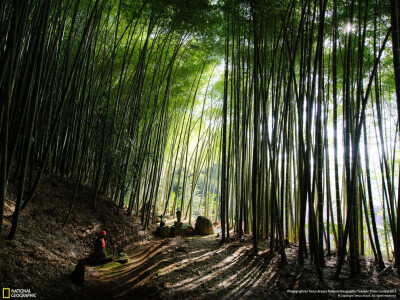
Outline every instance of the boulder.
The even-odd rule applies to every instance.
[[[185,235],[185,236],[189,236],[194,234],[194,231],[192,226],[187,224],[183,224],[182,228],[184,229]]]
[[[175,221],[174,224],[175,227],[180,228],[184,225],[183,224],[182,222]]]
[[[160,227],[157,227],[157,234],[161,237],[166,238],[170,237],[170,227],[168,226],[164,226]]]
[[[186,236],[193,235],[193,227],[187,224],[180,222],[175,222],[173,226],[170,227],[170,235],[171,237],[182,236]]]
[[[170,231],[170,236],[173,237],[180,236],[184,236],[185,234],[185,229],[181,226],[183,225],[179,224],[178,227],[174,225],[175,226],[171,226]]]
[[[212,222],[206,217],[204,216],[198,216],[195,226],[195,232],[196,234],[205,235],[209,235],[214,233]]]
[[[116,257],[115,261],[120,263],[122,264],[127,263],[129,259],[128,260],[128,256],[125,253],[121,252],[117,258]]]

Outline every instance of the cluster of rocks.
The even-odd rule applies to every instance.
[[[163,221],[160,222],[160,226],[157,229],[157,233],[159,236],[164,238],[180,236],[189,236],[194,234],[205,235],[209,235],[214,233],[213,226],[211,222],[208,218],[203,216],[199,216],[196,221],[194,230],[193,227],[180,221],[179,217],[177,221],[175,221],[173,226],[166,226]]]
[[[160,221],[160,227],[157,227],[157,234],[162,237],[164,238],[180,236],[185,236],[192,235],[193,233],[193,227],[187,224],[185,224],[181,222],[175,221],[173,226],[167,226],[161,223]]]

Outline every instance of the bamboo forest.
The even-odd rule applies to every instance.
[[[400,1],[394,0],[0,0],[0,279],[3,298],[84,299],[334,299],[343,297],[400,298]]]

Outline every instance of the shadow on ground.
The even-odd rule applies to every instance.
[[[97,269],[96,275],[84,290],[90,296],[102,299],[196,299],[225,299],[262,298],[271,297],[274,293],[274,299],[287,298],[287,290],[294,288],[299,273],[296,266],[291,265],[291,259],[288,266],[280,266],[278,255],[270,255],[266,247],[256,257],[253,253],[251,240],[234,241],[221,245],[215,236],[204,237],[181,238],[153,241],[139,246],[128,253],[130,258],[129,263],[122,265],[111,263]],[[287,252],[290,258],[292,252],[290,248]]]

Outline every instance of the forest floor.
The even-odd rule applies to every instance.
[[[339,280],[332,280],[336,267],[336,259],[334,255],[326,257],[326,265],[323,270],[324,281],[319,280],[313,266],[307,258],[304,267],[297,266],[297,244],[291,244],[285,251],[289,262],[282,265],[279,253],[270,254],[267,241],[261,239],[258,255],[253,255],[251,235],[240,239],[232,238],[226,243],[220,244],[219,228],[215,228],[216,233],[212,235],[161,239],[153,235],[156,225],[152,225],[148,233],[142,231],[139,220],[124,213],[117,214],[117,207],[110,199],[100,197],[96,214],[91,207],[93,191],[81,185],[71,216],[65,227],[61,228],[70,204],[75,182],[51,175],[42,184],[34,201],[22,213],[20,230],[16,238],[11,241],[2,236],[0,251],[0,280],[2,288],[27,289],[36,294],[37,299],[128,299],[331,299],[357,297],[394,299],[399,296],[400,279],[395,273],[393,262],[386,262],[387,269],[380,271],[370,258],[362,258],[363,275],[350,279],[348,266],[345,265]],[[79,260],[89,256],[98,230],[107,230],[106,243],[109,251],[123,250],[129,257],[128,263],[122,264],[114,262],[99,266],[86,266],[85,286],[81,287],[72,283],[70,275]],[[5,209],[4,234],[9,230],[16,193],[11,186]]]

